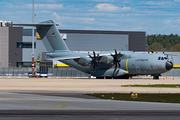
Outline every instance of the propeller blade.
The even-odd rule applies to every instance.
[[[96,56],[94,51],[93,50],[94,58]]]
[[[93,58],[92,56],[88,54],[88,56],[92,59],[90,63],[91,64],[90,67],[90,71],[91,69],[93,73],[97,67],[98,70],[99,68],[97,64],[99,63],[98,57],[99,59],[99,54],[98,52],[97,57],[95,51],[93,51],[93,56],[94,54]]]
[[[94,58],[92,56],[88,54],[89,57],[92,58]]]
[[[117,68],[117,64],[115,64],[115,68]]]
[[[114,49],[115,51],[115,55],[117,55],[117,53],[116,49]]]
[[[93,64],[93,71],[95,71],[95,64]]]
[[[117,64],[115,66],[114,73],[114,75],[117,68]]]
[[[120,69],[121,66],[120,63],[118,63]]]
[[[115,55],[112,55],[110,52],[111,56],[113,56],[114,60],[113,63],[114,67],[115,65],[114,74],[117,69],[117,67],[118,65],[120,69],[121,66],[119,62],[121,61],[120,56],[121,58],[121,53],[119,52],[118,54],[117,51],[118,50],[114,49],[115,51]]]
[[[89,69],[91,69],[93,65],[92,62]]]
[[[99,52],[97,55],[97,59],[99,56]]]

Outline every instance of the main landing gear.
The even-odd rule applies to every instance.
[[[159,76],[153,76],[153,79],[159,79]]]
[[[117,77],[105,77],[107,79],[129,79],[129,76],[125,75]],[[100,77],[96,77],[96,79],[104,79],[104,77]],[[131,76],[130,75],[130,77],[131,77]]]

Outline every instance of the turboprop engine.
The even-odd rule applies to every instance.
[[[111,56],[103,55],[100,60],[101,63],[106,64],[113,64],[114,58]]]

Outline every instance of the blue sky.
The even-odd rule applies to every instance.
[[[171,33],[180,35],[180,0],[34,0],[35,4],[35,15],[36,13],[35,21],[36,23],[51,19],[55,20],[60,26],[57,28],[62,29],[87,30],[102,30],[125,31],[144,31],[148,34],[171,34]],[[0,0],[0,20],[7,21],[12,21],[15,23],[32,23],[32,0]]]

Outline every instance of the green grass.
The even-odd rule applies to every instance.
[[[86,94],[88,95],[104,99],[112,99],[110,98],[114,97],[114,100],[119,100],[134,101],[139,101],[152,102],[156,102],[171,103],[180,103],[180,94],[168,94],[170,93],[166,94],[162,93],[163,94],[159,93],[158,94],[142,93],[138,94],[138,98],[135,99],[131,98],[131,93],[95,93],[93,94]],[[101,96],[104,95],[104,97]]]
[[[172,88],[176,88],[177,86],[180,87],[180,84],[155,84],[153,85],[130,85],[130,87],[161,87]],[[129,85],[121,85],[121,87],[129,87]]]

